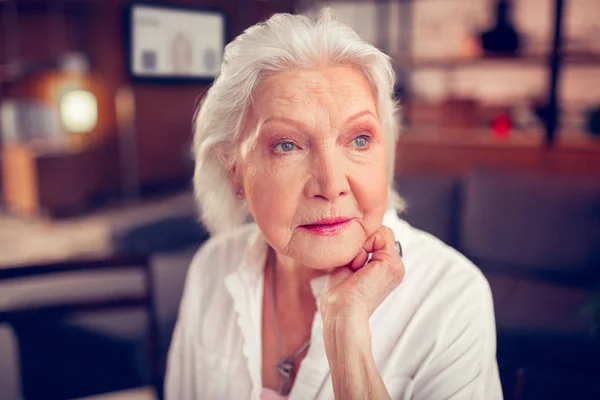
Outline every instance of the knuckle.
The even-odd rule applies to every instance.
[[[394,236],[393,230],[390,228],[386,226],[382,226],[381,232],[385,238],[393,238]]]
[[[384,246],[390,243],[396,242],[395,241],[395,237],[393,232],[389,227],[383,226],[377,231],[377,232],[375,236],[377,242]]]
[[[386,272],[389,279],[395,282],[401,282],[404,277],[405,273],[405,269],[404,265],[401,260],[395,260],[395,259],[386,264]]]

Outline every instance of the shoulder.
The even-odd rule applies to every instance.
[[[448,311],[460,308],[466,303],[476,302],[493,314],[491,291],[488,282],[480,270],[472,262],[459,252],[427,232],[422,231],[412,226],[398,217],[395,213],[387,213],[383,223],[392,229],[403,248],[403,259],[406,269],[406,278],[399,288],[404,287],[403,291],[410,291],[412,295],[421,299],[421,304],[428,303],[433,304]]]
[[[437,368],[445,369],[459,358],[470,365],[462,365],[460,374],[475,376],[484,362],[493,366],[496,348],[494,310],[490,287],[482,272],[469,260],[456,250],[429,234],[413,227],[396,217],[388,220],[397,238],[403,245],[403,260],[407,272],[403,281],[386,300],[380,313],[380,320],[385,320],[386,331],[379,334],[381,338],[400,343],[411,349],[411,358],[428,367],[422,369],[422,373],[435,375]],[[428,376],[425,381],[433,378]]]
[[[404,252],[403,259],[406,269],[405,279],[389,297],[381,320],[387,321],[385,332],[380,333],[381,342],[392,342],[389,346],[397,349],[396,356],[390,363],[396,372],[399,366],[409,366],[399,373],[411,376],[414,382],[414,396],[420,398],[447,398],[457,394],[461,397],[478,398],[502,398],[496,362],[496,334],[493,302],[490,287],[482,272],[462,254],[431,235],[411,226],[393,215],[388,221],[398,240],[402,243]],[[417,370],[411,369],[410,365],[418,366]],[[411,349],[405,353],[401,349]]]
[[[194,256],[190,265],[188,276],[188,280],[193,279],[192,277],[204,277],[203,282],[209,275],[213,282],[217,279],[225,277],[239,266],[243,258],[257,238],[260,233],[255,224],[246,224],[233,230],[211,236],[198,250]]]
[[[180,319],[188,319],[192,320],[204,318],[209,310],[213,309],[227,311],[229,297],[225,285],[225,278],[235,270],[239,268],[248,253],[259,238],[260,232],[255,224],[247,224],[233,230],[212,236],[198,249],[191,262],[187,275],[179,313]]]

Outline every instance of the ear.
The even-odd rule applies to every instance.
[[[228,168],[227,173],[230,182],[234,191],[238,189],[241,185],[240,179],[239,179],[237,166],[234,163],[232,166]]]

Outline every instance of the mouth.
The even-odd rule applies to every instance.
[[[311,224],[301,225],[300,228],[312,234],[320,236],[332,236],[337,235],[341,233],[346,230],[352,220],[351,218],[341,217],[335,218],[328,218],[319,220]]]

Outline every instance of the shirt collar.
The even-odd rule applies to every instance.
[[[241,275],[245,282],[253,286],[257,285],[263,277],[264,271],[264,267],[269,247],[261,232],[254,223],[252,226],[252,232],[250,233],[246,248],[243,254],[239,267],[231,273],[238,273]]]

